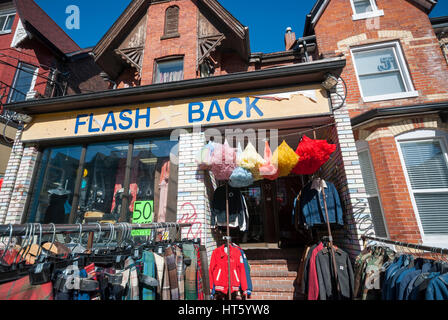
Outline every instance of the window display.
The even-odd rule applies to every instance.
[[[38,170],[36,182],[33,194],[34,196],[31,202],[29,222],[44,223],[48,223],[52,222],[58,224],[68,223],[73,199],[76,177],[82,150],[82,146],[70,146],[72,147],[51,148],[47,149],[43,152],[40,169]]]
[[[136,140],[133,144],[133,151],[130,166],[127,166],[129,147],[129,141],[96,143],[85,146],[85,159],[80,159],[83,151],[83,146],[75,146],[56,148],[49,148],[43,151],[41,163],[36,175],[33,196],[29,209],[28,222],[53,223],[58,224],[69,223],[116,222],[121,221],[132,222],[134,211],[140,213],[147,223],[155,221],[159,222],[172,221],[167,218],[167,211],[177,211],[177,167],[170,162],[170,153],[177,155],[177,141],[171,141],[166,138]],[[129,170],[129,186],[125,185],[126,170]],[[129,190],[129,194],[125,194],[125,190]],[[79,185],[79,190],[74,189]]]

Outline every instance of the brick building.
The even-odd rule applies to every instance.
[[[357,6],[349,0],[318,1],[307,19],[304,37],[298,39],[289,28],[285,34],[285,51],[267,54],[251,52],[248,29],[214,0],[133,0],[91,52],[96,63],[103,71],[110,90],[8,104],[9,110],[29,115],[33,120],[23,130],[18,130],[9,166],[14,167],[7,176],[8,186],[0,191],[0,223],[77,223],[86,221],[132,221],[133,213],[143,208],[153,208],[152,221],[192,222],[191,228],[183,230],[183,237],[201,238],[209,257],[222,240],[223,233],[211,228],[211,204],[213,193],[220,183],[210,172],[197,169],[196,154],[212,136],[218,140],[227,130],[240,130],[226,136],[231,143],[250,140],[262,155],[266,137],[273,149],[284,139],[294,150],[303,135],[324,139],[338,146],[330,161],[323,166],[319,175],[336,186],[344,212],[344,226],[333,232],[335,243],[354,258],[362,248],[361,235],[380,235],[403,241],[421,241],[419,228],[422,225],[414,212],[416,198],[408,190],[407,178],[422,179],[418,168],[407,176],[400,162],[399,148],[403,142],[403,155],[435,153],[433,164],[443,172],[443,144],[438,142],[446,127],[441,113],[447,98],[445,75],[447,66],[428,15],[434,1],[366,0],[370,6]],[[298,232],[290,222],[294,199],[312,176],[288,176],[275,181],[261,180],[241,190],[249,203],[250,227],[248,235],[232,232],[232,238],[244,248],[252,267],[254,299],[294,299],[301,298],[295,285],[299,258],[311,236],[305,232]],[[413,128],[424,128],[423,149],[411,152],[422,145],[409,143],[413,141]],[[375,53],[380,50],[380,64],[376,70],[363,69],[363,59],[378,59]],[[311,235],[314,241],[327,234],[325,228]],[[388,86],[375,86],[377,74]],[[336,87],[323,85],[338,79]],[[362,66],[355,69],[353,55]],[[390,76],[384,80],[381,77],[385,71]]]
[[[6,137],[0,139],[0,180],[4,176],[7,170],[7,164],[19,122],[13,113],[4,108],[5,104],[22,101],[98,91],[107,89],[107,83],[103,81],[100,75],[101,70],[94,62],[89,49],[82,50],[33,0],[1,0],[0,5],[0,22],[1,26],[0,35],[0,126],[3,136],[3,126],[7,125]]]
[[[431,1],[373,0],[363,1],[333,0],[329,1],[318,1],[308,16],[304,36],[315,35],[320,57],[344,56],[348,64],[339,76],[345,80],[347,93],[346,105],[350,115],[377,234],[396,240],[446,247],[448,240],[448,189],[447,140],[448,66],[446,60],[446,18],[432,18],[427,17],[437,2]]]

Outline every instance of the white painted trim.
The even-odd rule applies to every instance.
[[[391,94],[372,96],[366,97],[362,97],[364,102],[369,102],[382,101],[400,99],[418,97],[420,92],[416,91],[411,91],[409,92],[395,93]]]
[[[370,5],[372,9],[371,13],[372,12],[379,11],[376,2],[376,0],[368,0],[370,1]],[[350,1],[352,8],[353,14],[354,16],[359,15],[364,15],[362,14],[358,14],[356,11],[354,3],[354,0],[350,0]]]
[[[354,21],[366,19],[378,17],[384,16],[384,11],[382,10],[375,10],[377,11],[366,12],[368,13],[357,14],[353,14],[352,16],[352,20]]]
[[[320,18],[326,8],[329,3],[330,0],[325,0],[324,4],[321,7],[315,16],[311,23],[314,26]]]
[[[367,198],[373,197],[377,197],[379,201],[380,205],[381,214],[387,237],[390,238],[390,234],[388,229],[388,225],[384,215],[384,209],[383,207],[381,195],[380,195],[377,181],[375,168],[374,168],[372,159],[368,142],[363,140],[360,140],[355,142],[357,149],[358,154],[362,152],[367,152],[367,153],[369,160],[370,165],[373,173],[373,177],[374,181],[372,182],[376,185],[377,194],[373,195],[367,193],[367,189],[366,192]],[[373,220],[372,218],[372,222],[373,224]]]
[[[409,142],[430,141],[439,140],[448,167],[448,155],[447,151],[448,145],[448,134],[437,130],[420,129],[414,131],[402,134],[395,137],[396,144],[398,151],[408,190],[414,210],[414,215],[418,225],[423,244],[429,246],[435,246],[448,247],[448,235],[425,235],[421,220],[419,214],[414,194],[421,190],[414,193],[410,180],[405,163],[403,154],[401,148],[400,143],[405,142]],[[436,189],[437,191],[442,190],[446,190],[444,189]]]
[[[369,102],[398,99],[418,97],[419,95],[418,91],[416,91],[413,85],[412,81],[403,52],[400,45],[399,41],[394,41],[390,42],[384,42],[361,46],[354,47],[350,49],[351,54],[356,76],[358,83],[358,87],[362,98],[364,102]],[[399,66],[401,76],[405,86],[406,92],[401,92],[389,94],[382,95],[370,96],[366,97],[364,95],[357,67],[354,53],[375,50],[382,49],[385,48],[393,48],[396,59]]]

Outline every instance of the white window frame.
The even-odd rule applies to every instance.
[[[29,66],[35,68],[35,70],[31,84],[30,88],[28,92],[23,92],[27,95],[30,92],[34,91],[35,86],[37,79],[39,68],[33,65],[21,62],[19,62],[18,67],[18,68],[22,68],[23,65]],[[9,91],[8,99],[8,103],[10,103],[12,98],[13,93],[15,89],[18,78],[20,72],[26,72],[20,69],[17,69],[15,73],[12,85]],[[27,100],[27,96],[25,96],[25,101]]]
[[[372,11],[364,13],[357,13],[356,10],[354,3],[354,0],[350,0],[353,12],[352,19],[353,21],[359,20],[377,17],[384,16],[384,12],[383,10],[379,10],[376,3],[376,0],[369,0],[372,8]]]
[[[389,100],[408,98],[418,97],[419,93],[414,88],[412,81],[403,52],[400,45],[399,41],[394,41],[392,42],[378,43],[369,45],[354,47],[350,49],[354,68],[358,83],[360,93],[364,102],[369,102]],[[399,67],[401,76],[406,89],[406,91],[397,93],[388,94],[371,96],[364,96],[363,90],[357,68],[355,57],[355,53],[366,51],[370,51],[377,50],[385,48],[393,48],[394,50],[395,58]]]
[[[6,17],[5,20],[4,25],[3,25],[1,30],[0,31],[0,35],[4,34],[8,34],[12,32],[12,26],[10,30],[3,30],[3,28],[6,24],[7,21],[10,16],[15,15],[16,15],[16,10],[14,9],[9,9],[7,10],[0,11],[0,17],[4,16]]]
[[[428,130],[422,129],[399,135],[395,139],[402,167],[406,180],[408,191],[409,192],[415,215],[420,232],[421,237],[424,245],[438,247],[448,247],[448,235],[425,235],[422,223],[420,217],[414,193],[434,193],[434,189],[419,189],[415,192],[412,187],[410,178],[407,169],[400,143],[405,142],[439,141],[448,166],[448,134],[444,132],[436,130]],[[437,192],[448,192],[448,188],[441,189],[437,189]]]
[[[369,163],[372,169],[373,173],[373,182],[375,185],[378,193],[376,194],[368,194],[366,189],[367,198],[376,197],[379,199],[381,214],[385,228],[386,234],[388,239],[390,239],[390,234],[388,228],[387,222],[384,215],[384,210],[380,193],[379,194],[379,189],[377,181],[375,169],[373,165],[372,159],[368,143],[369,142],[360,140],[361,141],[356,141],[357,153],[367,152],[368,157],[369,159]],[[373,220],[372,218],[372,222],[373,224]]]

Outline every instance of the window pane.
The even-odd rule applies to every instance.
[[[144,206],[153,208],[153,221],[162,222],[173,222],[176,220],[177,204],[177,174],[176,163],[170,161],[170,154],[176,157],[178,152],[177,149],[178,142],[163,138],[158,139],[148,139],[136,141],[134,145],[130,187],[131,199],[129,209],[129,215],[131,219],[135,210],[143,210]],[[149,211],[147,216],[149,218]]]
[[[3,31],[4,29],[4,27],[7,16],[0,16],[0,30]]]
[[[71,209],[78,167],[82,149],[82,146],[67,147],[46,149],[43,154],[41,164],[37,176],[30,209],[30,214],[28,222],[39,223],[50,223],[61,224],[68,223]]]
[[[9,16],[6,22],[5,26],[4,31],[10,31],[12,27],[14,21],[15,15],[10,15],[12,16]]]
[[[426,234],[448,234],[448,193],[433,193],[431,194],[415,194],[415,198],[424,232]]]
[[[357,52],[354,54],[358,75],[372,74],[391,71],[399,70],[399,68],[395,56],[393,48],[384,48],[386,49],[381,49],[361,52]]]
[[[179,60],[175,60],[164,62],[159,62],[155,64],[157,64],[156,73],[156,83],[163,83],[175,81],[179,81],[183,80],[183,60],[181,59]]]
[[[359,14],[368,12],[373,11],[373,8],[371,6],[370,0],[354,0],[354,3],[356,14]]]
[[[13,89],[11,89],[12,95],[10,102],[17,102],[26,100],[26,94],[33,88],[31,88],[35,72],[36,72],[36,68],[24,64],[20,64],[19,67],[20,69],[17,70],[17,76],[15,84]]]
[[[123,194],[125,170],[126,166],[128,148],[129,142],[117,142],[93,144],[88,146],[86,156],[84,174],[81,183],[80,197],[79,220],[85,219],[84,222],[101,221],[119,221],[121,210],[121,203]]]
[[[375,195],[379,194],[377,189],[374,171],[371,164],[369,155],[368,151],[364,151],[359,153],[359,155],[361,170],[364,182],[366,187],[366,191],[368,195]]]
[[[385,224],[382,211],[381,208],[380,202],[378,197],[372,197],[368,198],[372,218],[376,235],[380,237],[387,237],[386,227]]]
[[[392,72],[394,73],[381,74],[366,76],[360,76],[360,81],[362,89],[363,95],[366,97],[380,95],[391,94],[395,93],[406,92],[406,89],[401,76],[399,72]]]
[[[401,143],[401,146],[406,167],[411,183],[413,190],[423,189],[448,188],[448,167],[439,141],[435,140],[436,141],[427,141],[417,142]]]

